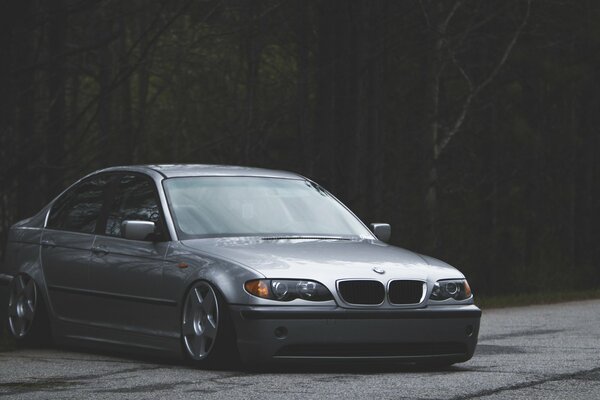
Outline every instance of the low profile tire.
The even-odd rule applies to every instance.
[[[51,336],[50,325],[46,307],[42,296],[34,280],[31,277],[21,274],[14,277],[11,282],[9,291],[8,314],[8,330],[16,342],[17,346],[22,347],[39,347],[51,344]]]
[[[181,321],[182,343],[186,358],[194,365],[201,368],[225,368],[232,367],[239,359],[236,345],[234,328],[225,302],[222,295],[210,284],[204,281],[198,281],[192,285],[186,295]]]

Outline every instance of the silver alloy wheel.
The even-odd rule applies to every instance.
[[[34,280],[24,275],[18,275],[13,278],[11,285],[8,310],[9,320],[9,325],[12,335],[17,338],[21,338],[25,337],[31,328],[36,311],[37,303],[37,289]]]
[[[189,356],[195,360],[201,360],[207,357],[214,345],[219,321],[218,300],[213,288],[207,282],[197,282],[190,290],[186,298],[185,303],[182,320],[182,333],[186,350]]]

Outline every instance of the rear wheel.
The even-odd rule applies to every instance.
[[[207,282],[200,281],[191,286],[186,296],[182,315],[181,328],[184,352],[189,360],[198,367],[210,368],[231,366],[237,358],[237,351],[233,326],[225,303],[220,293]]]
[[[14,277],[11,281],[8,308],[8,327],[9,331],[16,341],[18,346],[39,346],[49,344],[51,340],[50,326],[46,308],[43,299],[34,280],[27,275],[21,274]]]

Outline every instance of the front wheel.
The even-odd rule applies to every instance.
[[[14,277],[11,282],[8,309],[8,327],[9,331],[15,340],[18,346],[38,346],[50,344],[51,340],[50,326],[46,308],[43,299],[34,280],[31,277],[21,274]]]
[[[225,303],[221,294],[206,281],[197,281],[189,290],[186,296],[182,315],[181,328],[184,352],[187,358],[194,364],[200,367],[209,368],[230,366],[237,358],[237,351],[233,326]]]

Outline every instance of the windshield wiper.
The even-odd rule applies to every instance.
[[[311,235],[313,236],[305,235],[281,235],[279,236],[270,236],[260,238],[263,240],[287,240],[291,239],[310,240],[348,240],[346,241],[354,240],[354,238],[343,237],[333,236],[321,236]]]

